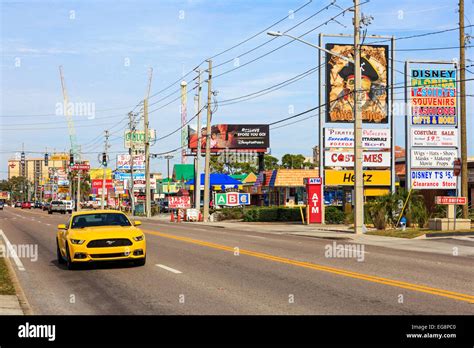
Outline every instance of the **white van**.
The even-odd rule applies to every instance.
[[[73,200],[63,200],[63,202],[64,202],[66,206],[66,210],[68,213],[72,213],[74,209],[74,207],[75,205]]]

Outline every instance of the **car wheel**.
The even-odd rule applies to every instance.
[[[76,267],[76,265],[71,259],[68,244],[66,244],[66,264],[68,269],[70,270],[74,270]]]
[[[64,264],[66,262],[63,257],[60,251],[59,244],[58,245],[58,240],[56,240],[57,242],[57,259],[59,264]]]
[[[48,214],[52,214],[53,212],[52,211],[48,211]]]
[[[146,255],[145,257],[134,261],[134,265],[137,266],[144,266],[146,262]]]

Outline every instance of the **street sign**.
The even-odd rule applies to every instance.
[[[466,205],[467,203],[467,199],[466,197],[462,197],[442,196],[436,196],[435,199],[436,204],[445,205]]]
[[[453,171],[454,176],[459,176],[461,172],[462,163],[460,158],[456,158],[454,161],[454,166]]]
[[[189,196],[170,196],[168,199],[168,204],[169,208],[176,209],[183,209],[190,208],[191,206],[191,197]]]
[[[70,167],[71,170],[75,170],[88,171],[90,169],[90,165],[88,164],[81,164],[77,163],[71,166]]]

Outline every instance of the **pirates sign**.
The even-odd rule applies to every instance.
[[[387,89],[388,84],[387,59],[388,46],[384,45],[363,45],[361,48],[361,87],[364,92],[359,94],[362,99],[362,117],[364,123],[388,123],[387,108],[388,108]],[[327,54],[326,57],[326,95],[329,106],[326,113],[326,122],[337,122],[344,123],[353,122],[354,114],[354,89],[355,85],[354,64],[348,62],[336,56]],[[354,50],[352,45],[326,44],[326,49],[347,57],[353,59]]]

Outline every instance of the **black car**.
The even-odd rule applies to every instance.
[[[3,210],[4,206],[4,202],[2,201],[0,201],[0,210]]]
[[[33,207],[36,209],[42,209],[42,203],[39,201],[35,201]]]

